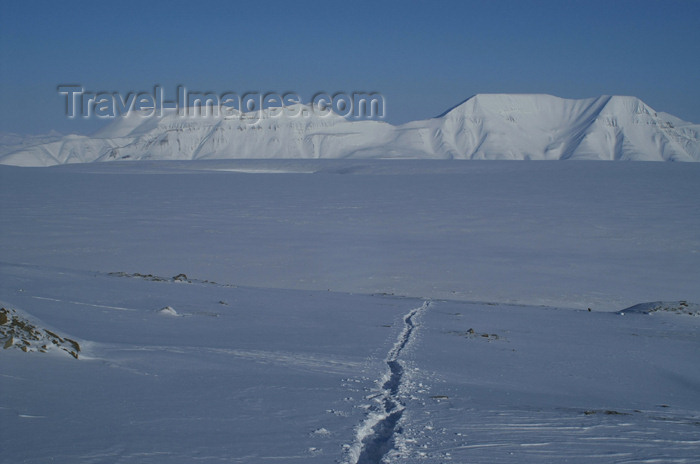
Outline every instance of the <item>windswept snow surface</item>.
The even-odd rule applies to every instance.
[[[700,161],[700,126],[654,110],[636,97],[606,96],[576,100],[544,95],[483,94],[474,96],[438,117],[397,126],[374,120],[349,120],[332,113],[325,115],[313,111],[311,107],[300,105],[263,114],[251,113],[230,116],[222,114],[203,116],[193,108],[182,116],[174,110],[165,110],[161,117],[147,116],[135,112],[117,120],[91,137],[73,135],[28,146],[14,146],[0,151],[0,164],[35,166],[121,160],[175,160],[251,158],[372,158],[467,159],[534,159],[538,160],[577,159],[670,161]]]
[[[383,292],[420,297],[618,309],[649,301],[700,301],[700,286],[696,285],[700,266],[700,166],[693,163],[528,163],[395,160],[379,161],[320,160],[233,161],[84,164],[34,170],[0,165],[2,225],[0,251],[5,261],[90,270],[137,272],[171,276],[181,273],[199,278],[251,286],[370,293]]]
[[[20,334],[0,352],[0,463],[25,463],[343,463],[692,463],[700,461],[700,371],[696,362],[700,346],[700,235],[700,165],[669,163],[462,163],[455,161],[248,160],[87,164],[35,169],[0,166],[0,303],[19,323],[0,318],[3,334]],[[22,334],[41,333],[23,352]]]

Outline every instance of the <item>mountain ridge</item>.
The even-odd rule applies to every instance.
[[[173,160],[259,158],[396,158],[553,160],[582,159],[664,161],[700,161],[700,126],[654,110],[636,97],[608,95],[583,99],[567,99],[545,94],[477,94],[433,118],[409,122],[398,126],[375,120],[352,121],[335,114],[320,115],[307,105],[300,105],[291,116],[283,110],[276,116],[242,113],[226,116],[182,116],[166,110],[162,116],[146,118],[136,113],[118,119],[91,136],[68,135],[57,139],[40,139],[36,146],[25,143],[16,149],[8,146],[0,152],[0,164],[35,166],[120,160]]]

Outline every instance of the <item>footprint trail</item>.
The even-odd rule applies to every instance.
[[[358,429],[355,442],[350,451],[350,458],[347,464],[379,464],[383,458],[394,446],[394,437],[397,430],[397,425],[405,410],[405,405],[400,397],[400,390],[404,375],[404,368],[399,358],[403,350],[413,338],[418,327],[416,321],[419,316],[430,307],[430,301],[425,301],[422,306],[413,309],[403,317],[404,327],[386,358],[388,370],[385,379],[375,399],[380,405],[372,411]]]

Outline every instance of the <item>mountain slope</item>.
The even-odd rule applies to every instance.
[[[435,155],[469,159],[601,159],[699,161],[700,157],[700,126],[689,124],[667,115],[657,113],[640,100],[633,97],[605,96],[591,99],[569,100],[546,95],[477,95],[430,122],[432,131],[421,130],[425,122],[411,123],[411,127],[423,134],[425,149]]]
[[[172,111],[159,118],[145,117],[135,113],[115,121],[91,137],[69,136],[47,143],[41,143],[0,155],[0,163],[31,166],[132,159],[180,160],[246,158],[376,158],[533,159],[541,160],[578,159],[667,161],[700,161],[700,125],[688,123],[666,113],[658,113],[636,97],[611,96],[574,100],[545,95],[482,94],[472,97],[435,118],[395,126],[379,121],[351,121],[334,114],[322,116],[303,105],[293,108],[296,118],[283,110],[277,117],[266,115],[260,119],[250,113],[231,116],[181,116]]]

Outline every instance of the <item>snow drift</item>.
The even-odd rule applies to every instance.
[[[611,96],[574,100],[545,95],[482,94],[474,96],[437,117],[396,126],[380,121],[351,121],[335,114],[321,115],[304,106],[295,112],[276,111],[277,116],[241,114],[233,116],[180,116],[173,110],[157,118],[134,113],[115,121],[92,136],[71,135],[57,139],[0,151],[0,164],[35,166],[119,160],[175,160],[253,158],[390,158],[547,160],[574,159],[668,161],[700,161],[700,125],[686,122],[666,113],[658,113],[636,97]],[[306,115],[293,117],[290,113]]]

